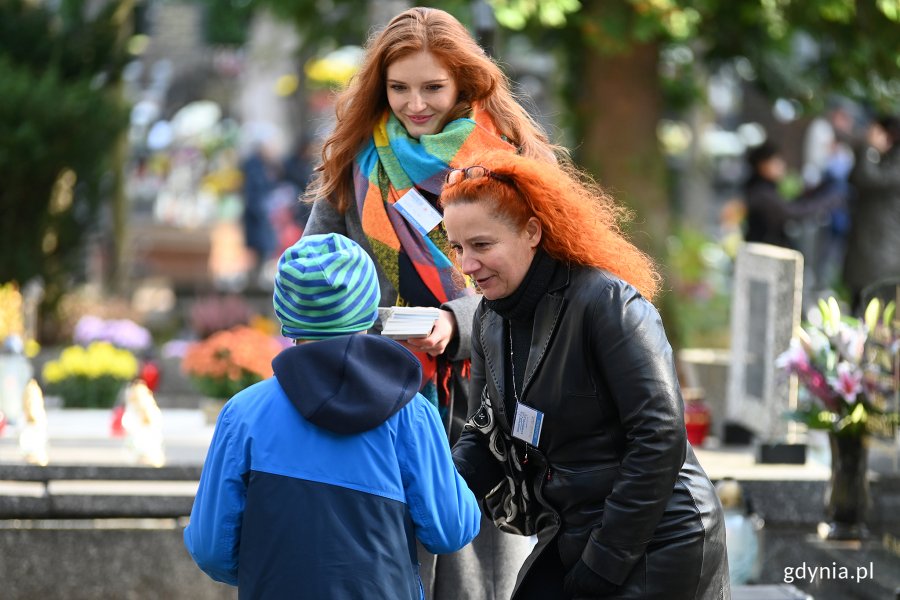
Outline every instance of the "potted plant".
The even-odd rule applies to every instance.
[[[842,314],[837,299],[819,300],[819,304],[808,314],[808,320],[792,340],[789,348],[775,363],[798,377],[802,392],[800,409],[788,415],[810,427],[828,432],[831,454],[831,477],[826,496],[826,522],[819,530],[826,539],[858,539],[866,535],[864,520],[869,498],[866,474],[869,436],[876,433],[893,435],[898,422],[897,404],[898,352],[900,348],[894,301],[883,307],[879,299],[873,299],[867,307],[862,320]]]
[[[75,345],[64,348],[58,359],[45,364],[42,373],[44,388],[48,394],[57,395],[61,397],[66,408],[109,408],[113,407],[123,386],[135,378],[138,372],[138,361],[134,354],[128,350],[116,347],[108,341],[91,342],[87,347]]]
[[[212,400],[215,406],[210,406],[207,416],[212,421],[219,409],[230,397],[247,387],[273,375],[271,363],[274,358],[282,349],[282,345],[273,337],[256,329],[244,326],[240,326],[217,332],[205,339],[189,345],[182,362],[182,369],[190,378],[199,391]]]
[[[73,337],[75,343],[84,346],[96,341],[105,341],[133,353],[140,359],[139,370],[137,376],[147,385],[151,392],[156,392],[160,376],[159,368],[155,360],[149,357],[153,342],[152,335],[148,329],[130,319],[125,318],[115,319],[106,319],[92,315],[84,315],[77,322],[74,328]],[[114,409],[117,414],[116,418],[120,418],[125,405],[121,405]]]

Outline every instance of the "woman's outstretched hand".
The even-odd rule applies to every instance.
[[[430,334],[424,338],[411,338],[402,342],[410,349],[417,352],[424,352],[432,356],[437,356],[443,353],[456,333],[457,329],[457,323],[454,315],[451,311],[441,310],[439,315]]]

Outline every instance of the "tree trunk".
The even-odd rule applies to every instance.
[[[658,144],[656,130],[662,111],[662,101],[658,70],[658,46],[654,44],[632,44],[625,53],[609,55],[588,48],[581,77],[582,95],[576,108],[582,127],[582,137],[578,146],[580,161],[616,199],[634,211],[633,238],[636,243],[655,257],[660,257],[670,228],[670,213],[666,181],[665,162]]]
[[[667,189],[666,166],[657,137],[657,126],[662,115],[663,100],[658,70],[659,44],[632,42],[620,53],[603,52],[588,44],[582,46],[583,55],[577,62],[580,66],[573,83],[577,92],[575,111],[581,127],[574,146],[578,154],[577,159],[619,203],[631,209],[634,218],[628,226],[632,241],[656,260],[661,273],[667,280],[666,255],[666,239],[672,230],[669,194]],[[681,346],[680,328],[671,294],[662,293],[655,300],[665,324],[670,343],[677,349]],[[593,12],[589,19],[601,19],[601,3],[592,3],[588,9]],[[671,287],[664,283],[663,291]]]

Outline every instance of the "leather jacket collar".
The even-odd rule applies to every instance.
[[[530,383],[541,364],[567,300],[557,293],[569,285],[572,266],[563,262],[560,267],[556,269],[547,292],[537,305],[534,316],[534,325],[520,401],[527,404],[527,395]],[[497,404],[500,420],[504,428],[509,431],[509,417],[504,409],[506,396],[504,371],[505,351],[503,317],[491,310],[486,310],[482,317],[482,334],[484,338],[485,362],[490,377],[500,395]]]

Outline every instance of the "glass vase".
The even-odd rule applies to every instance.
[[[831,453],[831,476],[825,493],[826,522],[820,524],[819,531],[822,538],[830,540],[855,540],[864,538],[867,534],[865,519],[870,499],[867,475],[868,443],[866,435],[841,435],[831,431],[829,438]]]

